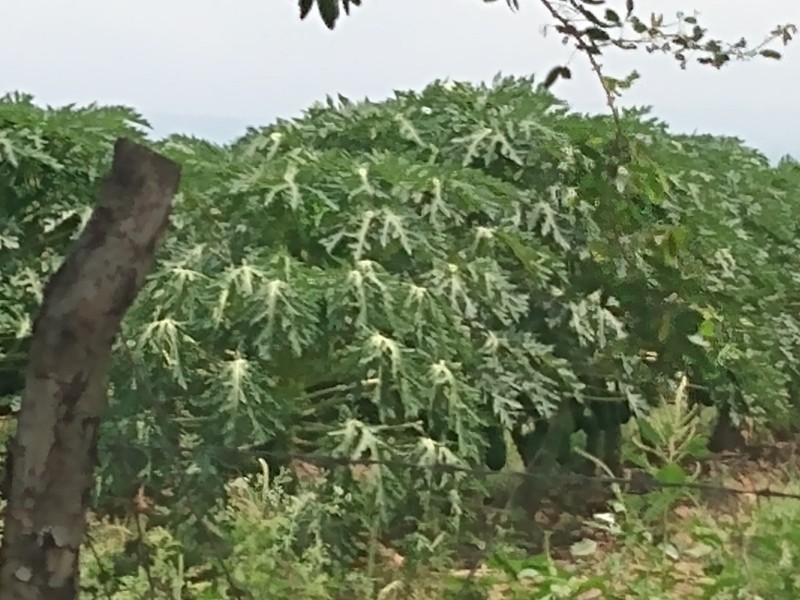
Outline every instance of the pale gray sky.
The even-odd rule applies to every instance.
[[[279,116],[293,116],[328,93],[379,99],[397,89],[420,88],[436,78],[487,80],[499,71],[508,74],[543,74],[571,55],[554,34],[543,38],[539,29],[547,20],[537,0],[522,0],[520,13],[509,12],[502,0],[489,5],[477,0],[367,0],[331,32],[324,29],[316,13],[301,23],[293,0],[0,0],[0,91],[30,91],[41,103],[121,103],[135,107],[152,121],[160,135],[176,128],[222,142],[242,132],[246,125],[267,124]],[[643,54],[605,59],[610,73],[621,75],[635,67],[644,75],[628,97],[630,103],[654,105],[655,114],[679,130],[737,135],[774,158],[788,152],[800,158],[800,40],[786,49],[784,61],[758,60],[748,64],[736,64],[720,72],[694,66],[683,73],[671,59]],[[733,38],[742,35],[755,40],[781,22],[800,23],[800,0],[688,0],[656,3],[662,10],[691,12],[696,8],[713,32]],[[573,59],[574,79],[557,84],[555,91],[581,110],[603,110],[602,94],[579,55]]]

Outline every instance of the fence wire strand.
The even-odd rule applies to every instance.
[[[763,487],[754,489],[737,488],[715,483],[696,481],[662,481],[641,471],[637,477],[619,477],[550,471],[541,473],[534,470],[509,470],[495,471],[485,467],[439,462],[422,464],[406,460],[387,458],[383,459],[361,458],[315,453],[273,452],[261,450],[202,445],[195,448],[181,446],[170,442],[167,449],[164,445],[113,440],[101,443],[101,449],[110,456],[133,449],[153,451],[169,450],[178,460],[187,453],[202,451],[211,455],[242,458],[246,455],[252,457],[254,463],[261,459],[271,459],[286,464],[296,461],[312,465],[326,471],[341,468],[380,466],[390,469],[434,473],[465,474],[480,479],[501,475],[521,480],[535,480],[545,483],[561,483],[579,486],[588,485],[620,486],[620,490],[629,493],[635,488],[641,494],[663,489],[680,489],[725,494],[736,496],[749,495],[765,498],[800,500],[800,494]],[[481,565],[494,552],[498,539],[499,513],[488,514],[488,531],[478,559],[473,561],[453,598],[471,598],[470,586],[475,585]],[[215,552],[212,561],[218,565],[220,573],[227,583],[231,597],[240,600],[258,598],[258,590],[247,590],[235,579],[230,559],[222,552]],[[138,544],[139,561],[148,561],[149,554],[141,522],[137,520]],[[139,565],[144,571],[150,588],[148,598],[152,600],[163,596],[152,576],[147,564]],[[189,510],[198,523],[204,523],[204,516],[198,508],[190,506]],[[95,590],[95,597],[111,598],[109,589]],[[191,488],[187,472],[182,474],[188,478],[180,487]],[[100,569],[104,569],[99,557],[95,557]]]

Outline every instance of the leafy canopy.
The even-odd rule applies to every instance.
[[[125,322],[111,376],[111,416],[103,430],[99,492],[105,497],[126,493],[132,481],[143,480],[158,490],[214,503],[213,485],[263,450],[320,451],[352,457],[396,458],[419,463],[480,461],[487,444],[486,427],[515,428],[555,413],[565,400],[627,401],[639,412],[658,400],[651,386],[688,367],[711,389],[713,400],[772,423],[789,419],[798,378],[798,165],[788,159],[776,167],[736,140],[706,136],[677,136],[639,109],[619,114],[630,143],[620,155],[614,118],[576,114],[531,79],[499,78],[490,86],[437,81],[420,92],[403,92],[382,103],[333,100],[312,107],[300,118],[250,132],[228,148],[177,136],[158,143],[158,149],[184,165],[184,183],[157,269]],[[88,209],[115,135],[137,135],[138,116],[122,109],[40,109],[25,96],[2,99],[2,179],[7,185],[0,297],[2,368],[18,373],[24,363],[14,348],[25,340],[43,282],[51,274]],[[372,492],[387,524],[411,488],[433,501],[427,482],[384,466]],[[727,370],[736,374],[736,389],[720,384]],[[658,354],[654,365],[642,361],[645,351]],[[453,492],[452,475],[437,482]]]

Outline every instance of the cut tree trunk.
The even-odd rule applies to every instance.
[[[7,499],[0,562],[0,600],[68,600],[77,597],[79,589],[79,553],[86,529],[86,512],[96,460],[96,443],[101,416],[106,404],[106,381],[112,346],[122,319],[154,266],[156,249],[167,228],[172,199],[180,182],[180,166],[130,140],[120,139],[115,143],[112,169],[103,181],[98,202],[86,227],[61,266],[47,284],[39,313],[35,321],[16,434],[10,443],[6,459],[4,494]]]

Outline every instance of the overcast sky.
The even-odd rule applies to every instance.
[[[331,32],[323,27],[316,13],[301,23],[293,0],[0,0],[0,91],[22,90],[34,94],[41,103],[119,103],[133,106],[148,117],[161,135],[175,129],[226,142],[250,125],[266,124],[278,117],[291,117],[326,94],[339,92],[349,97],[380,99],[396,89],[421,88],[434,79],[489,80],[495,73],[544,75],[553,66],[568,60],[570,53],[553,34],[543,38],[540,27],[548,20],[537,0],[521,0],[522,11],[512,14],[502,0],[486,5],[480,0],[367,0]],[[784,61],[759,60],[718,71],[694,66],[683,73],[671,59],[644,54],[606,58],[608,73],[622,75],[636,67],[643,76],[628,97],[630,104],[653,105],[655,114],[679,130],[737,135],[774,158],[788,152],[800,158],[800,40],[786,48]],[[656,3],[663,9],[691,13],[695,8],[714,33],[733,39],[743,35],[754,41],[782,22],[800,23],[800,0],[681,0]],[[580,110],[603,110],[602,94],[579,55],[572,59],[573,80],[557,84],[555,91]]]

